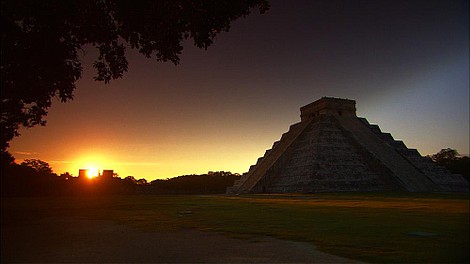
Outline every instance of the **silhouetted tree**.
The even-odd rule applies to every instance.
[[[435,154],[431,155],[431,159],[435,162],[439,164],[443,165],[450,162],[451,161],[457,159],[457,158],[459,154],[456,149],[446,148],[446,149],[442,149],[442,150]]]
[[[52,174],[52,169],[48,163],[39,159],[25,159],[20,165],[26,166],[32,168],[37,172],[45,175],[46,174]]]
[[[124,180],[129,182],[133,184],[136,184],[137,181],[134,176],[128,176],[124,178]]]
[[[58,176],[64,179],[64,180],[68,180],[74,177],[68,172],[66,172],[61,174]]]
[[[138,185],[142,185],[140,186],[144,185],[147,185],[148,183],[146,179],[143,178],[136,181],[137,186]]]
[[[128,176],[123,179],[118,177],[108,178],[97,177],[92,179],[75,177],[68,172],[64,173],[59,176],[53,173],[48,172],[53,170],[46,163],[39,160],[27,160],[24,164],[20,165],[16,164],[6,167],[1,167],[1,196],[8,196],[69,195],[78,195],[82,196],[95,195],[118,194],[216,194],[225,193],[226,188],[233,185],[234,181],[240,178],[240,175],[222,171],[199,175],[188,175],[176,177],[164,180],[155,180],[150,183],[145,179],[141,179],[137,180],[134,176]]]
[[[5,152],[11,139],[18,135],[19,126],[32,127],[36,125],[45,125],[45,116],[54,96],[64,102],[72,99],[76,81],[81,77],[82,67],[78,53],[83,46],[89,44],[99,49],[99,56],[93,65],[97,71],[96,80],[108,83],[112,79],[120,78],[129,69],[125,55],[126,45],[137,50],[148,58],[154,58],[158,61],[170,61],[177,65],[183,48],[182,41],[191,38],[197,47],[206,49],[210,46],[218,33],[228,30],[232,21],[249,14],[251,9],[257,7],[262,14],[269,8],[268,0],[141,0],[137,1],[123,0],[80,0],[72,1],[50,0],[35,1],[27,0],[1,0],[1,108],[1,134],[0,151]]]
[[[8,166],[14,163],[14,157],[9,153],[5,151],[1,151],[0,154],[0,166],[3,167]]]
[[[189,175],[181,176],[164,180],[155,180],[150,183],[151,192],[159,194],[220,194],[225,193],[227,187],[233,185],[234,181],[240,178],[240,174],[233,174],[230,172],[219,171],[221,172],[208,172],[208,174],[196,175]]]
[[[53,195],[65,194],[70,192],[70,188],[66,188],[65,182],[71,179],[69,178],[56,176],[58,175],[54,173],[48,163],[37,159],[28,159],[19,165],[14,163],[1,168],[1,193],[3,197],[4,195],[11,196],[18,196],[16,195],[24,196]]]
[[[11,164],[10,166],[1,166],[1,178],[0,176],[1,184],[1,196],[16,196],[31,195],[31,191],[30,189],[31,183],[34,179],[35,174],[38,174],[33,168],[25,166],[21,166],[17,164]]]
[[[436,163],[447,168],[451,172],[457,174],[461,174],[468,182],[470,179],[470,158],[465,156],[460,156],[456,149],[447,148],[443,149],[437,153],[430,156],[431,159]]]

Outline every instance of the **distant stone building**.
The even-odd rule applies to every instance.
[[[366,119],[357,117],[356,112],[355,101],[346,99],[324,97],[301,108],[301,122],[291,126],[288,132],[284,133],[279,141],[274,143],[272,149],[268,150],[233,186],[227,189],[227,194],[258,193],[277,193],[296,192],[303,193],[349,191],[399,191],[422,192],[447,191],[468,191],[468,183],[461,175],[453,175],[443,167],[438,166],[429,159],[421,156],[417,150],[407,148],[403,142],[395,140],[390,133],[383,133],[378,126],[370,124]]]
[[[112,170],[103,170],[101,174],[98,172],[97,171],[98,175],[93,175],[91,176],[97,177],[101,177],[106,179],[109,178],[113,178],[114,176],[114,171]],[[79,169],[79,178],[86,178],[90,177],[90,170],[88,169]]]
[[[79,169],[79,173],[78,177],[81,178],[89,177],[88,176],[88,169]]]
[[[103,170],[102,175],[100,175],[104,178],[113,178],[114,173],[113,170]]]

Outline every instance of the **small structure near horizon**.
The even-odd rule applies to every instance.
[[[78,177],[80,178],[84,178],[88,177],[88,171],[90,170],[86,169],[79,169],[79,172]]]
[[[97,177],[102,177],[106,179],[113,178],[114,176],[114,171],[112,170],[103,170],[100,174],[98,170],[98,175],[95,176]],[[81,178],[89,178],[90,169],[79,169],[79,173],[78,177]]]
[[[468,192],[468,182],[460,175],[454,175],[444,168],[435,164],[428,158],[421,156],[417,150],[407,148],[403,141],[395,140],[390,133],[382,132],[378,125],[371,124],[364,118],[356,117],[356,104],[355,100],[328,97],[324,97],[316,101],[300,108],[302,121],[291,126],[288,132],[284,133],[279,141],[274,143],[272,149],[266,151],[265,155],[258,160],[233,186],[227,189],[227,194],[260,193],[304,193],[350,191],[405,191],[414,192],[459,191]]]
[[[113,178],[114,174],[113,170],[103,170],[103,171],[101,175],[102,177],[107,179],[109,178]]]

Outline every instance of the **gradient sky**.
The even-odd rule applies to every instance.
[[[49,162],[56,173],[69,172],[77,176],[78,169],[93,166],[103,169],[114,169],[122,178],[129,175],[149,180],[221,170],[243,173],[293,124],[299,122],[300,107],[325,96],[354,99],[357,103],[357,114],[380,126],[382,130],[405,142],[408,147],[418,149],[422,155],[433,154],[444,148],[453,148],[464,154],[469,154],[469,9],[467,0],[418,1],[382,0],[360,1],[272,1],[271,10],[265,16],[255,13],[234,23],[230,32],[221,34],[207,51],[197,49],[187,42],[178,66],[147,59],[133,51],[128,53],[129,71],[122,79],[107,84],[93,81],[94,70],[91,66],[97,54],[91,47],[85,47],[83,55],[84,77],[78,82],[74,101],[63,104],[56,101],[49,110],[47,126],[21,130],[22,136],[12,141],[10,151],[20,163],[25,158],[38,158]]]

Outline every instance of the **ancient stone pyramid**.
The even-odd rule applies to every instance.
[[[367,120],[356,116],[355,100],[324,97],[301,108],[301,122],[291,126],[288,132],[284,133],[279,141],[274,143],[272,149],[266,151],[265,155],[258,160],[233,186],[227,189],[227,194],[260,193],[303,193],[349,191],[399,191],[422,192],[447,191],[468,191],[468,183],[462,176],[452,174],[444,168],[436,165],[428,158],[422,157],[416,149],[408,149],[402,141],[394,140],[390,133],[383,133],[378,126],[370,124]]]

